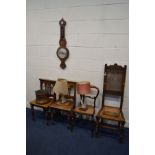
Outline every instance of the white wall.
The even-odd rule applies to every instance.
[[[129,97],[129,77],[128,79],[129,61],[128,51],[129,45],[129,31],[128,27],[129,17],[129,7],[128,0],[27,0],[27,102],[35,98],[34,90],[39,89],[39,78],[56,79],[61,77],[74,81],[89,80],[93,84],[99,87],[101,91],[98,100],[98,108],[100,107],[103,81],[104,63],[111,64],[117,63],[121,65],[127,65],[127,73],[125,90],[124,103],[123,109],[128,126]],[[60,28],[58,22],[62,17],[67,21],[66,32],[67,46],[70,52],[70,57],[66,62],[67,68],[63,70],[59,68],[60,62],[56,55],[56,51],[59,45]]]

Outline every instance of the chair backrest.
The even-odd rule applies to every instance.
[[[119,96],[121,97],[120,104],[120,109],[122,109],[124,93],[125,80],[126,74],[126,70],[127,66],[126,65],[123,67],[116,64],[112,65],[109,65],[109,67],[106,63],[105,65],[104,76],[103,91],[102,102],[102,106],[104,105],[104,101],[106,93],[108,95]]]
[[[92,95],[94,96],[90,96],[86,95],[85,98],[89,98],[93,100],[93,105],[94,109],[93,110],[93,114],[95,114],[96,100],[98,96],[100,91],[99,92],[99,88],[93,85],[90,86],[91,89],[95,90],[95,94]]]
[[[56,97],[56,96],[54,92],[53,93],[53,88],[56,82],[55,80],[42,79],[38,79],[40,80],[40,89],[42,90],[46,90],[48,92],[48,96],[53,98],[55,101]]]
[[[49,91],[48,92],[49,97],[51,97],[55,100],[53,101],[56,101],[56,95],[53,90],[53,88],[56,82],[55,80],[43,79],[39,79],[40,81],[40,89],[43,90]],[[69,91],[68,95],[64,96],[68,99],[72,99],[75,105],[76,101],[76,82],[72,81],[67,81],[68,85],[68,93]]]
[[[75,108],[76,102],[76,82],[72,81],[67,81],[68,85],[68,95],[65,95],[66,100],[67,99],[71,99],[73,102]]]

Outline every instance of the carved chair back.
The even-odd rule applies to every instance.
[[[120,102],[120,109],[122,109],[124,93],[125,81],[126,74],[126,70],[127,66],[126,65],[123,67],[116,64],[112,65],[109,65],[109,67],[106,63],[105,65],[104,76],[103,91],[102,102],[102,106],[104,106],[105,95],[119,96],[121,97]]]

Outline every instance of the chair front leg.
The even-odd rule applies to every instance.
[[[73,111],[71,114],[71,130],[72,132],[75,124],[76,115]]]
[[[100,119],[97,115],[96,117],[96,121],[95,134],[97,138],[99,134],[99,125],[100,127],[99,121]]]
[[[68,125],[67,128],[70,129],[71,127],[71,114],[69,113],[67,113],[67,121]]]
[[[92,127],[91,131],[91,135],[93,138],[94,134],[95,128],[94,115],[92,115],[91,118]]]
[[[49,123],[48,120],[49,122],[49,117],[48,108],[44,108],[44,110],[45,116],[44,116],[46,121],[46,125],[50,124]]]
[[[44,120],[46,120],[46,110],[47,109],[43,108],[44,114]]]
[[[55,110],[51,108],[49,108],[48,113],[48,117],[50,121],[50,124],[54,125],[55,123],[55,116],[54,118],[55,114]]]
[[[71,132],[73,128],[73,124],[72,120],[73,122],[72,116],[72,112],[69,112],[68,114],[67,121],[68,119],[68,124],[67,128],[71,130]]]
[[[35,121],[35,116],[34,105],[31,105],[32,116],[32,120]]]
[[[119,132],[120,130],[120,135],[119,142],[122,143],[123,143],[124,137],[124,129],[125,121],[121,122],[120,121]]]

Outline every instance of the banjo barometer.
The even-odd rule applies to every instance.
[[[60,66],[63,70],[64,68],[65,70],[66,66],[65,62],[69,56],[69,51],[66,47],[67,42],[65,36],[65,30],[66,22],[63,18],[59,21],[60,29],[60,37],[59,44],[60,46],[57,50],[57,56],[60,60],[61,61]]]

